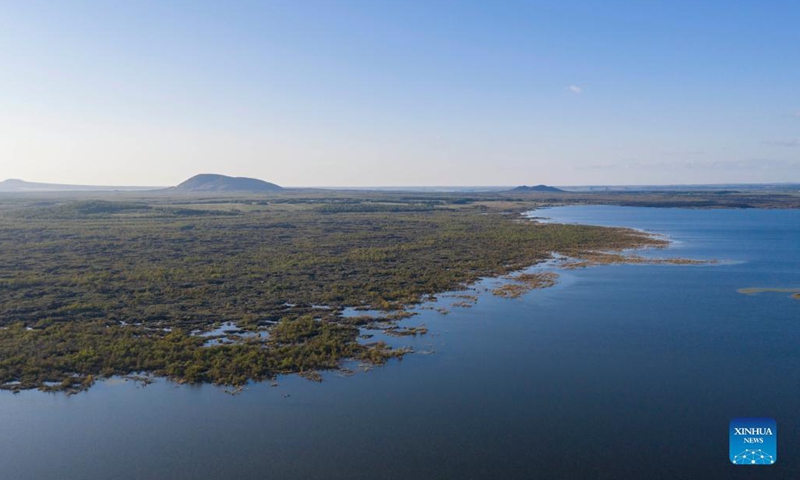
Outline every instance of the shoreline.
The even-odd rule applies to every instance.
[[[264,339],[260,333],[253,338],[235,338],[232,345],[222,341],[207,348],[198,343],[207,341],[209,336],[186,334],[175,326],[160,333],[149,330],[163,338],[179,342],[191,351],[197,350],[210,358],[243,348],[256,348],[267,355],[276,348],[293,348],[300,353],[318,338],[334,335],[342,352],[324,363],[313,364],[306,368],[281,368],[262,373],[246,374],[232,370],[229,377],[213,380],[168,370],[149,369],[92,371],[73,370],[78,376],[62,377],[59,383],[57,373],[42,383],[20,382],[18,378],[2,383],[0,389],[15,391],[37,388],[44,391],[62,391],[69,394],[87,390],[96,380],[145,372],[147,376],[164,377],[178,384],[212,383],[238,388],[252,381],[264,382],[286,374],[297,374],[315,380],[319,379],[319,371],[340,371],[344,362],[358,361],[373,367],[384,363],[392,358],[400,358],[411,351],[394,347],[382,341],[364,343],[365,328],[378,326],[381,334],[395,338],[424,335],[428,329],[425,325],[410,327],[399,325],[399,321],[416,314],[410,313],[416,307],[425,309],[425,299],[468,290],[481,281],[487,279],[499,279],[518,286],[506,287],[512,291],[511,297],[523,295],[532,289],[549,288],[557,282],[557,274],[538,274],[525,276],[525,271],[549,262],[559,263],[567,259],[583,258],[582,262],[572,268],[625,263],[685,263],[675,259],[648,259],[633,256],[629,252],[668,248],[671,242],[662,236],[626,227],[613,227],[557,224],[541,228],[528,214],[537,210],[526,209],[513,212],[513,218],[500,221],[499,226],[527,220],[533,229],[526,227],[525,231],[530,233],[554,231],[584,231],[599,235],[608,235],[609,241],[599,238],[592,243],[552,250],[546,255],[537,254],[533,262],[524,265],[500,264],[486,268],[492,271],[463,271],[464,279],[441,290],[422,292],[416,298],[385,305],[334,305],[318,314],[319,321],[307,316],[288,321],[283,319],[268,329]],[[348,309],[377,309],[384,313],[380,316],[351,319],[341,314]],[[257,332],[251,325],[237,325],[236,335]],[[121,331],[144,327],[126,324],[115,327]],[[41,336],[44,331],[28,328],[28,335]],[[461,299],[459,307],[475,303]],[[448,314],[449,310],[441,308],[439,313]],[[285,309],[291,312],[293,304]]]

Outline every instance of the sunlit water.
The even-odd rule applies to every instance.
[[[321,384],[294,377],[281,377],[276,388],[267,383],[253,385],[234,397],[213,386],[187,387],[161,380],[143,389],[131,382],[108,381],[78,395],[0,392],[0,479],[271,478],[280,479],[437,478],[800,478],[800,302],[783,293],[739,294],[742,287],[800,287],[800,211],[646,209],[617,207],[563,207],[535,212],[559,221],[635,227],[670,236],[677,243],[662,255],[727,261],[714,266],[607,266],[563,272],[557,287],[532,292],[519,299],[502,299],[482,292],[474,308],[454,308],[448,316],[426,309],[402,325],[428,325],[430,335],[395,340],[424,352],[348,378],[329,372]],[[727,428],[731,417],[774,416],[778,426],[778,463],[767,467],[732,466],[727,459]],[[447,306],[463,299],[440,296],[437,306]]]

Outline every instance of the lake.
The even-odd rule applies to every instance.
[[[532,213],[562,222],[633,227],[669,236],[676,244],[653,255],[721,260],[719,264],[698,266],[654,265],[615,265],[563,271],[556,287],[533,291],[517,299],[504,299],[482,292],[474,308],[453,308],[448,316],[428,309],[401,324],[428,326],[429,335],[395,340],[423,352],[350,377],[326,373],[321,384],[293,376],[279,378],[277,388],[265,383],[252,385],[235,397],[214,386],[178,386],[162,379],[145,388],[114,378],[78,395],[0,392],[0,477],[11,479],[195,479],[234,478],[238,479],[581,478],[800,478],[800,302],[782,291],[743,295],[736,290],[749,287],[780,288],[800,287],[800,211],[762,210],[696,210],[587,206],[544,209]],[[734,417],[773,417],[778,423],[778,460],[774,466],[736,467],[728,461],[728,423]],[[435,306],[450,307],[459,298],[440,296]],[[478,290],[498,281],[486,280]]]

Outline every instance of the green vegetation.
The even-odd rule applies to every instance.
[[[359,320],[341,317],[345,306],[394,311],[393,322],[407,315],[403,308],[431,294],[457,289],[486,276],[505,275],[558,254],[578,258],[591,252],[662,245],[666,242],[626,229],[573,225],[537,224],[515,215],[535,204],[501,197],[468,197],[455,195],[347,194],[339,192],[220,198],[189,198],[164,196],[97,199],[42,197],[4,197],[0,203],[0,389],[34,388],[76,390],[89,387],[96,378],[147,372],[190,383],[209,382],[235,386],[285,373],[301,373],[315,379],[318,371],[337,368],[345,358],[378,365],[405,352],[381,344],[359,344]],[[237,337],[238,342],[209,345],[199,333],[210,331],[223,322],[233,322],[244,332],[268,334]],[[420,334],[424,329],[391,330],[397,334]]]
[[[427,333],[428,331],[427,327],[423,326],[415,327],[405,327],[405,328],[394,325],[387,328],[383,332],[389,335],[401,337],[404,336],[412,336],[423,335]]]
[[[661,265],[699,265],[716,264],[719,260],[700,260],[681,258],[659,258],[643,257],[638,255],[609,252],[587,251],[581,254],[579,258],[569,258],[564,260],[559,267],[569,269],[582,268],[603,265],[638,264]]]
[[[274,339],[266,341],[246,340],[243,344],[203,347],[204,337],[189,335],[179,329],[168,332],[112,325],[102,321],[58,323],[41,329],[26,330],[23,323],[17,322],[0,331],[0,351],[3,355],[0,365],[0,378],[11,383],[10,389],[39,387],[48,390],[79,390],[90,386],[96,376],[126,375],[135,372],[149,372],[170,377],[180,382],[210,382],[229,385],[243,385],[248,379],[262,380],[279,373],[293,373],[336,368],[341,358],[353,358],[379,364],[403,352],[389,350],[383,343],[366,348],[354,341],[358,333],[357,328],[319,321],[305,315],[297,319],[281,321],[274,330]]]

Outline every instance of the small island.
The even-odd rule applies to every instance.
[[[761,293],[766,293],[770,292],[777,293],[791,293],[790,297],[796,300],[800,300],[800,288],[774,288],[766,287],[768,288],[756,287],[750,287],[748,288],[741,288],[737,290],[739,293],[747,295],[755,295]]]

